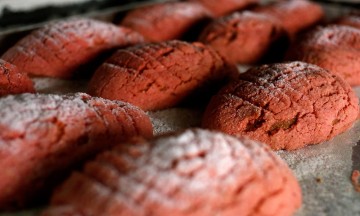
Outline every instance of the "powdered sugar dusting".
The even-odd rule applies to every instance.
[[[170,109],[162,110],[160,111],[148,112],[148,116],[149,115],[153,124],[154,130],[155,135],[163,134],[168,132],[172,132],[187,128],[200,126],[202,114],[201,110],[194,110],[186,108],[172,108]]]
[[[51,78],[33,78],[34,86],[37,92],[42,93],[64,94],[71,93],[82,92],[86,92],[87,86],[87,81],[85,80],[66,80]]]

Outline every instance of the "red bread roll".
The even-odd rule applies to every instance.
[[[2,58],[7,61],[17,66],[19,70],[34,75],[46,76],[64,78],[70,78],[79,67],[92,61],[100,54],[111,49],[132,45],[143,41],[143,37],[137,33],[129,29],[122,27],[118,27],[112,24],[90,19],[81,18],[79,19],[73,19],[51,23],[39,29],[34,31],[24,38],[3,54]]]
[[[211,14],[200,4],[189,2],[165,2],[139,8],[129,12],[122,21],[120,25],[128,27],[142,34],[148,41],[157,42],[175,39],[180,39],[187,33],[210,18]]]
[[[273,216],[290,216],[301,206],[301,190],[297,181],[286,164],[264,145],[247,139],[240,139],[220,133],[194,129],[135,144],[122,144],[117,146],[111,151],[104,152],[98,156],[96,160],[87,163],[82,173],[76,172],[60,187],[54,192],[50,207],[42,216],[78,215],[87,216],[96,215],[119,216],[167,216],[171,215],[182,216],[201,216],[220,215],[227,216],[242,215]]]
[[[5,61],[0,59],[0,97],[3,96],[10,94],[16,94],[28,92],[30,93],[35,92],[35,90],[32,82],[28,76],[24,73],[20,72],[17,68],[17,67]]]
[[[210,10],[215,17],[220,17],[228,14],[234,11],[243,9],[259,2],[259,0],[220,0],[222,1],[216,0],[188,0],[191,1],[201,3],[205,7]]]
[[[168,108],[176,105],[183,101],[188,97],[201,90],[212,90],[216,89],[216,84],[221,83],[228,76],[236,71],[235,67],[228,66],[220,55],[210,47],[198,42],[194,43],[189,43],[175,40],[166,42],[146,44],[133,47],[126,49],[120,49],[101,65],[95,73],[89,84],[89,94],[113,100],[122,100],[133,104],[145,110],[155,110]],[[206,92],[199,97],[206,98]]]
[[[276,44],[280,45],[279,41],[287,44],[287,38],[286,33],[278,21],[271,17],[264,15],[246,11],[244,12],[236,12],[228,16],[217,19],[208,25],[200,35],[199,41],[211,46],[217,51],[229,62],[235,64],[239,63],[242,64],[253,64],[259,62],[272,47],[272,45]],[[278,46],[276,54],[282,53],[286,52],[284,46]]]
[[[272,16],[278,19],[282,24],[285,30],[287,31],[291,38],[294,38],[297,33],[310,27],[316,24],[322,20],[324,16],[324,12],[322,8],[319,4],[310,1],[304,0],[292,0],[288,1],[282,1],[265,6],[259,7],[254,10],[255,12],[264,14]]]
[[[143,111],[129,104],[118,101],[111,101],[99,98],[94,98],[82,93],[80,94],[59,96],[55,95],[25,94],[0,98],[0,166],[2,171],[0,181],[0,210],[16,209],[36,203],[48,196],[52,188],[69,174],[69,171],[94,155],[120,142],[135,136],[152,137],[152,126],[148,117]]]
[[[331,25],[333,26],[322,27],[318,27],[302,36],[297,39],[290,48],[286,57],[287,60],[298,60],[317,65],[330,71],[340,76],[351,85],[354,86],[360,85],[360,30],[352,27],[339,25]]]
[[[255,67],[240,75],[239,79],[226,86],[216,95],[212,99],[203,116],[203,126],[207,128],[221,131],[229,134],[245,136],[269,145],[274,150],[284,149],[291,150],[301,148],[307,145],[320,143],[330,139],[350,128],[357,118],[359,110],[358,99],[349,85],[340,78],[317,66],[301,62],[289,62]]]
[[[355,28],[360,29],[360,13],[356,14],[352,14],[345,16],[341,17],[334,22],[334,24],[350,26]]]

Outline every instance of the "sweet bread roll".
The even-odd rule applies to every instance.
[[[201,100],[208,95],[207,91],[217,91],[217,84],[222,83],[228,77],[236,73],[236,68],[227,64],[221,56],[214,50],[210,47],[198,42],[194,43],[189,43],[175,40],[165,42],[140,45],[126,49],[120,49],[101,65],[90,81],[88,90],[89,94],[113,100],[122,100],[133,104],[145,110],[156,110],[168,108],[176,105],[198,92],[203,92],[196,100]]]
[[[217,19],[208,25],[203,31],[200,36],[199,41],[211,46],[217,51],[229,62],[235,64],[252,64],[257,63],[263,59],[267,53],[271,51],[278,55],[282,56],[285,52],[287,43],[288,42],[286,33],[279,22],[275,19],[266,15],[246,11],[244,12],[236,12],[228,16]]]
[[[132,29],[142,34],[148,41],[155,42],[177,39],[182,39],[186,35],[191,34],[197,28],[201,27],[202,24],[211,18],[211,13],[200,4],[192,2],[165,2],[139,8],[129,12],[124,18],[121,23],[121,25]]]
[[[286,164],[282,161],[268,148],[264,145],[247,139],[240,139],[220,133],[197,129],[193,129],[162,137],[153,140],[139,142],[135,144],[120,144],[112,150],[99,155],[96,160],[87,163],[82,172],[76,172],[60,187],[54,192],[50,207],[42,216],[83,215],[131,216],[146,216],[150,215],[163,216],[174,215],[178,216],[217,215],[232,216],[237,215],[280,216],[291,216],[301,204],[301,190],[297,181]]]
[[[357,118],[359,110],[358,99],[352,89],[344,80],[320,67],[302,62],[288,62],[261,66],[250,69],[241,75],[239,79],[224,87],[218,94],[213,97],[208,106],[203,117],[203,126],[210,129],[217,130],[230,134],[245,136],[269,145],[274,150],[286,149],[291,150],[301,148],[307,145],[320,143],[330,139],[350,128]]]
[[[339,25],[331,25],[333,26],[319,27],[298,38],[289,49],[286,58],[288,60],[298,60],[317,65],[330,71],[340,76],[351,85],[354,86],[360,85],[360,30],[352,27]]]
[[[20,72],[17,68],[17,67],[5,61],[0,59],[0,97],[3,96],[10,94],[16,94],[29,92],[30,93],[35,92],[35,90],[33,84],[31,80],[27,75],[27,74]]]
[[[231,13],[232,12],[240,10],[255,4],[259,2],[259,0],[220,0],[222,1],[216,0],[188,0],[191,1],[201,3],[202,5],[211,11],[214,17],[220,17]]]
[[[291,0],[289,1],[282,1],[267,5],[268,6],[262,6],[255,9],[254,12],[260,13],[272,16],[280,21],[284,28],[288,33],[291,38],[295,38],[296,34],[300,32],[313,26],[323,20],[324,12],[321,6],[317,3],[305,0]]]
[[[131,30],[124,27],[119,27],[112,24],[85,18],[78,18],[51,23],[39,29],[34,31],[25,37],[3,54],[2,58],[7,61],[17,66],[19,70],[34,75],[64,78],[71,78],[77,70],[82,66],[89,63],[102,53],[111,49],[122,47],[139,43],[143,41],[143,37],[139,34]]]
[[[12,210],[38,203],[48,196],[52,188],[67,176],[71,170],[78,167],[83,162],[101,151],[109,148],[117,143],[128,139],[134,136],[152,137],[152,126],[148,116],[141,110],[127,103],[91,97],[82,93],[72,95],[61,95],[24,94],[13,96],[9,96],[0,99],[0,166],[2,171],[0,181],[0,209]]]

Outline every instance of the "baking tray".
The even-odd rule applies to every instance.
[[[350,179],[353,169],[360,169],[360,121],[358,120],[351,129],[329,141],[316,145],[309,146],[295,151],[277,151],[276,153],[287,162],[301,185],[303,197],[303,203],[301,209],[294,215],[299,216],[320,216],[324,215],[337,216],[345,216],[360,215],[360,193],[355,191]],[[152,112],[148,112],[154,127],[154,132],[156,135],[172,131],[175,131],[191,127],[196,127],[200,126],[203,110],[183,107],[176,107],[174,108]],[[39,93],[49,93],[62,94],[78,92],[86,92],[86,89],[88,80],[62,80],[51,78],[33,78],[35,87]],[[119,13],[126,11],[130,9],[148,4],[149,3],[139,3],[87,15],[85,16],[96,17],[103,20],[112,20]],[[326,18],[331,19],[354,9],[350,7],[346,7],[330,4],[323,4],[328,17]],[[36,25],[5,32],[0,32],[0,41],[6,41],[14,35],[22,35],[26,33],[30,30],[39,27]],[[32,216],[39,215],[40,209],[34,209],[20,212],[0,214],[0,216]],[[353,89],[360,99],[360,86]],[[239,66],[239,70],[243,71],[245,67]]]

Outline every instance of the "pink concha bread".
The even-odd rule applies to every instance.
[[[220,17],[232,13],[230,12],[238,11],[245,8],[250,6],[259,2],[259,0],[220,0],[222,1],[216,0],[188,0],[191,1],[201,3],[201,4],[212,12],[213,16],[218,17]]]
[[[98,153],[134,136],[152,137],[152,126],[149,118],[142,110],[127,103],[96,98],[82,93],[72,95],[21,94],[14,96],[8,96],[0,99],[0,165],[1,169],[0,188],[0,210],[14,210],[40,203],[46,199],[53,187],[63,180],[70,172],[85,161]]]
[[[234,65],[229,65],[214,49],[199,42],[191,43],[175,40],[157,43],[144,44],[124,49],[120,49],[116,52],[99,67],[90,81],[88,91],[91,95],[109,99],[126,101],[139,107],[145,110],[156,110],[168,108],[177,105],[197,93],[202,93],[196,100],[198,101],[208,97],[214,91],[230,76],[236,76],[237,71]]]
[[[287,45],[287,35],[285,31],[278,20],[270,16],[265,15],[248,11],[236,12],[230,15],[219,18],[210,23],[202,32],[199,38],[199,41],[211,46],[229,62],[236,64],[254,64],[259,62],[271,50],[276,51],[276,55],[279,55],[285,52],[285,45]],[[278,47],[274,47],[275,43]]]
[[[241,139],[220,133],[197,129],[189,129],[184,131],[156,138],[152,140],[129,144],[122,143],[111,150],[97,156],[96,160],[88,162],[82,172],[76,172],[55,191],[52,198],[51,205],[42,215],[49,216],[79,215],[84,216],[102,215],[113,216],[198,216],[220,215],[224,216],[245,215],[268,216],[290,216],[301,206],[301,190],[297,181],[286,164],[275,155],[266,145],[247,139]]]
[[[355,28],[360,29],[360,12],[358,13],[351,14],[344,16],[343,16],[337,19],[334,23],[334,24],[350,26]]]
[[[291,38],[295,38],[296,34],[306,29],[311,27],[320,22],[321,22],[324,17],[324,11],[322,7],[318,4],[314,2],[306,0],[290,0],[288,1],[281,1],[277,2],[264,6],[259,7],[254,10],[254,12],[265,14],[273,17],[278,19]]]
[[[0,59],[0,97],[3,96],[10,94],[16,94],[29,92],[30,93],[36,92],[35,91],[33,84],[31,80],[27,75],[27,74],[20,72],[17,68],[17,67],[5,61]]]
[[[210,12],[200,4],[193,2],[165,2],[163,3],[159,3],[152,5],[139,8],[129,12],[124,18],[121,23],[121,25],[132,29],[142,34],[148,41],[155,42],[177,39],[182,39],[187,34],[191,34],[197,28],[201,28],[201,24],[211,18]]]
[[[143,37],[139,34],[131,30],[124,27],[119,27],[112,24],[85,18],[78,18],[50,23],[39,29],[34,31],[25,37],[3,54],[2,58],[7,61],[17,66],[19,70],[30,74],[35,75],[65,78],[70,78],[76,71],[80,67],[92,61],[99,55],[108,50],[135,44],[139,43],[143,41]]]
[[[324,27],[317,27],[298,38],[292,45],[289,50],[286,57],[287,60],[297,60],[306,62],[317,65],[327,70],[340,76],[352,86],[360,85],[360,29],[359,29],[344,25],[331,25]]]
[[[356,120],[359,112],[358,99],[348,83],[339,77],[318,66],[301,62],[288,62],[255,67],[240,75],[239,79],[234,81],[226,86],[212,98],[205,112],[202,123],[203,127],[221,131],[229,134],[245,136],[258,141],[268,144],[272,149],[277,150],[283,149],[290,150],[301,148],[307,145],[320,143],[330,139],[350,128]]]

